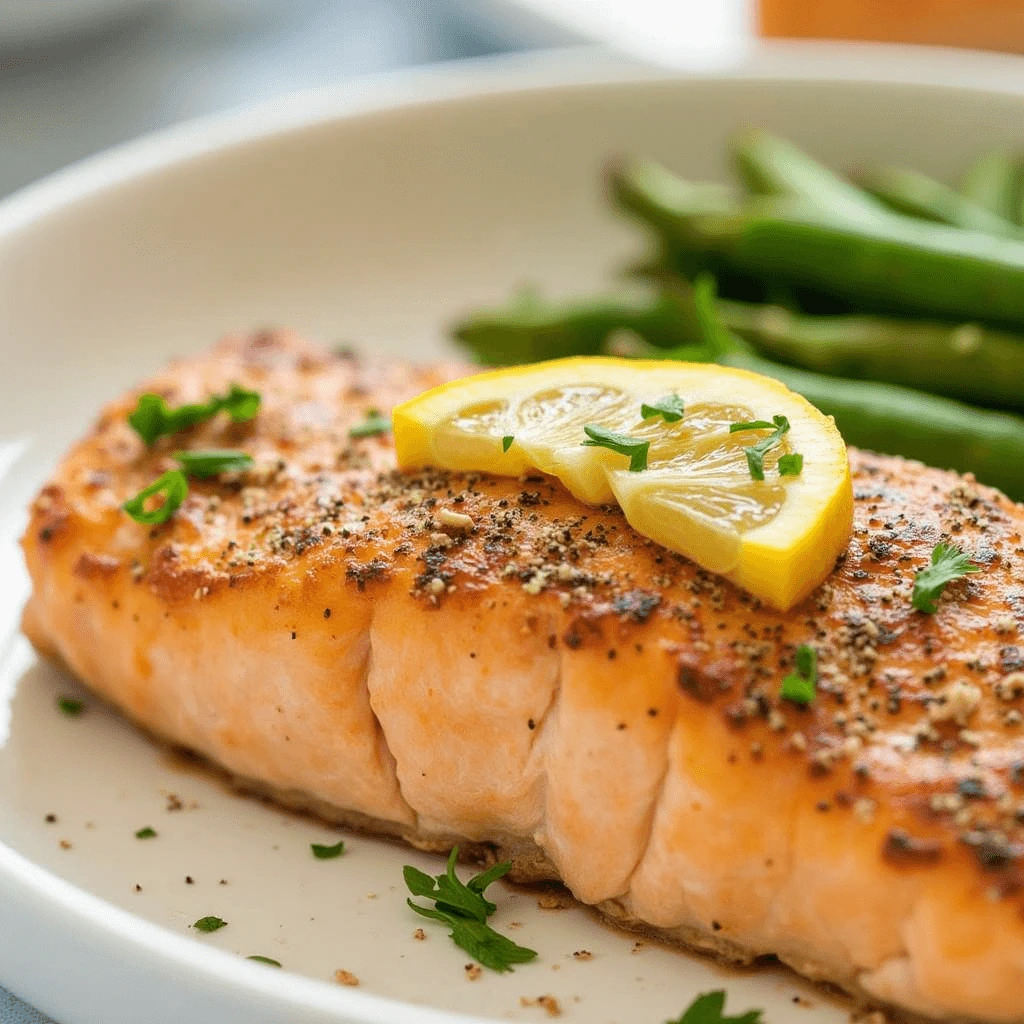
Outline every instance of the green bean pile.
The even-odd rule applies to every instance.
[[[834,418],[847,443],[967,473],[1024,501],[1024,411],[1024,162],[1003,152],[983,154],[955,188],[903,167],[871,167],[848,179],[828,169],[786,141],[761,131],[737,138],[733,157],[743,188],[684,180],[656,162],[638,160],[615,163],[607,173],[614,208],[644,226],[655,245],[627,274],[647,286],[640,297],[620,286],[603,295],[555,304],[527,292],[502,309],[477,312],[454,327],[454,337],[488,365],[506,365],[566,356],[606,353],[721,363],[748,368],[779,379]]]

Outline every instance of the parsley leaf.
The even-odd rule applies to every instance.
[[[226,926],[227,922],[215,916],[206,916],[196,921],[192,927],[199,931],[206,933],[210,933],[218,930]]]
[[[202,479],[224,472],[239,471],[247,468],[254,462],[251,456],[242,451],[210,449],[193,451],[178,451],[173,456],[183,469],[167,472],[122,505],[122,509],[136,522],[147,525],[158,525],[167,521],[181,505],[188,493],[187,475]],[[163,502],[147,511],[146,504],[148,499],[157,496],[163,497]]]
[[[450,928],[449,935],[453,942],[484,966],[500,973],[512,970],[511,964],[531,962],[537,955],[536,951],[520,946],[485,923],[434,908],[421,907],[408,898],[408,905],[421,916],[444,923]]]
[[[809,704],[816,697],[817,665],[817,650],[809,645],[800,645],[797,649],[795,657],[795,671],[783,679],[780,693],[781,697],[800,704]]]
[[[455,873],[458,851],[457,847],[452,850],[448,860],[445,873],[433,878],[413,867],[407,865],[403,870],[407,886],[414,895],[433,899],[441,912],[454,912],[483,922],[498,908],[482,895],[490,882],[503,875],[510,869],[510,865],[504,864],[495,866],[504,869],[498,874],[493,874],[494,868],[470,880],[469,884],[464,884]]]
[[[207,450],[179,451],[174,453],[174,458],[189,476],[203,479],[223,473],[242,470],[252,465],[253,460],[251,456],[242,451],[226,449],[209,449]]]
[[[188,493],[188,484],[184,473],[179,470],[172,470],[165,473],[154,482],[122,505],[122,509],[136,522],[147,525],[157,525],[166,522],[181,505]],[[147,511],[146,506],[147,499],[158,496],[163,498],[163,503]]]
[[[507,453],[511,446],[514,440],[514,435],[505,435],[502,439],[502,447],[503,453]]]
[[[405,882],[412,895],[434,900],[434,907],[425,907],[408,898],[408,906],[422,916],[449,926],[451,940],[481,964],[498,972],[510,971],[512,964],[529,962],[537,956],[535,951],[520,946],[505,936],[493,930],[486,922],[488,917],[496,911],[497,906],[482,895],[490,884],[507,873],[512,866],[508,863],[498,864],[463,883],[454,872],[459,850],[455,847],[450,856],[444,874],[432,877],[412,866],[406,865],[403,870]]]
[[[377,409],[369,409],[366,415],[366,419],[361,423],[353,425],[349,430],[349,437],[354,438],[361,438],[373,436],[388,432],[392,427],[390,418],[383,416]]]
[[[179,432],[212,418],[220,411],[226,411],[234,422],[242,422],[250,420],[256,416],[261,404],[261,395],[232,383],[226,395],[212,397],[205,403],[187,404],[171,409],[161,395],[145,394],[139,397],[135,410],[127,417],[129,423],[147,446],[152,445],[159,437]]]
[[[345,852],[345,845],[343,841],[339,841],[337,844],[331,845],[311,844],[311,850],[315,858],[323,860],[332,859],[339,857]]]
[[[246,959],[252,961],[268,965],[279,968],[283,965],[277,960],[261,955],[251,955],[246,957]]]
[[[133,412],[128,415],[127,421],[147,446],[151,445],[160,437],[174,429],[168,425],[173,421],[173,412],[161,396],[146,393],[140,397]],[[199,405],[192,408],[205,408]]]
[[[738,1016],[725,1016],[724,1009],[726,994],[723,989],[699,995],[676,1021],[668,1024],[761,1024],[763,1010],[750,1010]]]
[[[85,702],[77,698],[67,697],[60,697],[57,702],[59,710],[64,714],[70,717],[77,717],[82,714],[85,709]]]
[[[650,442],[612,431],[595,424],[588,424],[583,427],[588,438],[582,442],[583,446],[592,446],[606,448],[616,453],[630,458],[629,472],[637,472],[646,470]]]
[[[778,463],[778,471],[780,476],[794,476],[801,474],[803,466],[803,455],[799,453],[791,453],[780,456]]]
[[[980,571],[980,567],[971,563],[970,558],[955,546],[939,542],[933,550],[929,566],[916,574],[912,594],[912,604],[915,609],[930,614],[936,612],[938,600],[948,583],[968,574]]]
[[[683,401],[675,392],[661,398],[649,404],[645,403],[641,404],[641,416],[645,420],[661,416],[666,423],[676,422],[682,419],[684,414],[684,406]]]
[[[146,827],[142,828],[135,832],[135,838],[142,840],[149,839],[157,837],[157,832],[151,827]]]
[[[222,409],[227,412],[233,422],[245,422],[255,418],[259,411],[262,402],[261,395],[257,392],[244,389],[232,382],[227,395],[222,400]]]
[[[511,862],[500,862],[485,871],[471,878],[467,884],[469,889],[482,895],[489,885],[508,874],[512,867]]]
[[[790,429],[790,424],[786,416],[776,415],[771,423],[761,420],[730,425],[730,433],[754,429],[771,429],[774,425],[774,430],[772,434],[753,445],[744,449],[751,478],[758,481],[764,481],[764,457],[771,448],[775,446]],[[800,465],[802,469],[802,456]]]

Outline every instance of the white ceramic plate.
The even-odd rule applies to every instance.
[[[215,779],[183,768],[95,702],[78,720],[59,715],[55,700],[76,686],[36,660],[15,629],[25,584],[15,543],[25,501],[69,440],[82,431],[101,402],[178,352],[201,349],[227,329],[286,322],[327,341],[354,340],[370,351],[426,358],[442,350],[443,325],[454,315],[531,279],[558,291],[592,286],[633,249],[633,235],[607,214],[599,174],[609,153],[634,151],[658,156],[691,175],[722,175],[725,138],[741,123],[772,126],[840,165],[878,158],[904,161],[940,175],[954,174],[980,147],[1023,142],[1024,74],[1013,60],[855,48],[796,47],[768,50],[752,66],[713,78],[663,79],[643,70],[574,58],[427,73],[303,97],[220,120],[200,122],[90,161],[0,204],[0,639],[0,982],[67,1024],[362,1022],[437,1024],[458,1012],[479,1020],[542,1020],[544,1011],[520,999],[555,995],[568,1022],[655,1024],[677,1015],[696,992],[725,985],[733,1008],[765,1007],[769,1021],[832,1024],[845,1019],[844,1009],[780,969],[740,974],[612,932],[581,910],[539,910],[532,894],[503,890],[499,922],[521,921],[516,937],[540,950],[540,960],[509,975],[467,980],[463,957],[437,928],[420,942],[411,935],[420,922],[404,906],[401,864],[432,860],[356,835],[342,860],[315,861],[307,844],[334,840],[333,830],[227,793]],[[186,926],[210,913],[230,923],[205,939]],[[262,954],[284,962],[286,972],[251,964],[237,954]],[[339,967],[360,977],[361,988],[346,988],[329,981]],[[159,838],[139,842],[134,831],[154,827]],[[961,87],[936,86],[953,69]]]

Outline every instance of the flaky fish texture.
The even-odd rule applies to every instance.
[[[71,450],[34,502],[23,546],[34,586],[23,627],[36,646],[149,731],[197,753],[286,803],[436,850],[471,841],[514,861],[519,879],[558,878],[581,900],[621,923],[741,962],[773,953],[804,975],[836,983],[863,1000],[933,1019],[1024,1023],[1024,638],[1024,509],[968,479],[893,458],[851,452],[856,500],[854,539],[829,580],[794,610],[780,614],[633,532],[616,509],[581,506],[552,479],[396,471],[389,435],[351,438],[349,427],[465,368],[365,367],[279,332],[229,339],[205,356],[184,360],[104,409],[91,433]],[[148,528],[129,519],[119,506],[168,467],[178,448],[241,447],[256,460],[246,473],[193,483],[183,507],[167,524]],[[261,391],[264,409],[248,424],[222,417],[146,449],[125,421],[140,392],[156,391],[174,405],[221,393],[232,381]],[[943,538],[964,548],[983,570],[950,585],[933,616],[911,608],[912,579]],[[806,708],[779,699],[779,688],[801,643],[818,649],[818,698]]]

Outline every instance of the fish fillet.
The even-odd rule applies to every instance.
[[[841,986],[862,1000],[936,1020],[1024,1023],[1024,539],[1024,508],[966,478],[892,458],[851,451],[856,499],[854,539],[829,580],[791,612],[776,612],[630,530],[617,509],[581,506],[550,478],[397,472],[388,435],[351,439],[352,424],[465,370],[460,367],[363,366],[280,331],[227,339],[209,354],[175,363],[141,389],[109,404],[35,499],[23,545],[34,588],[23,623],[34,644],[149,731],[196,752],[284,802],[436,850],[471,841],[513,860],[518,879],[561,879],[579,899],[623,924],[740,962],[773,953],[799,972]],[[180,447],[242,447],[256,459],[251,471],[192,484],[187,501],[167,525],[142,527],[119,510],[122,502],[171,466],[170,452]],[[175,406],[221,392],[233,381],[262,392],[264,409],[250,424],[217,419],[146,449],[125,422],[140,392],[155,390]],[[911,609],[911,582],[941,538],[963,546],[983,570],[950,586],[934,616]],[[819,650],[818,698],[807,709],[779,700],[779,683],[805,642]]]

